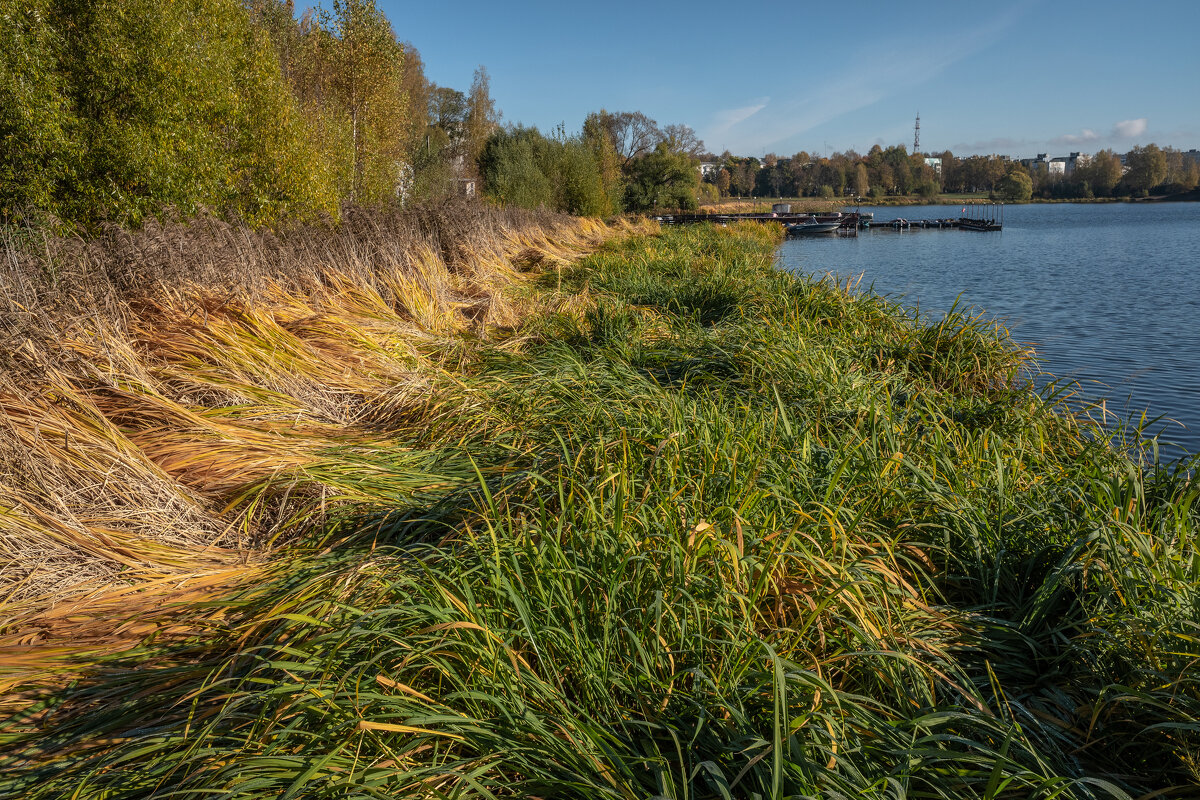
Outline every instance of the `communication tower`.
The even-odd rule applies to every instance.
[[[920,120],[919,111],[918,111],[915,122],[914,131],[914,135],[913,154],[916,154],[920,152],[919,146],[920,124]]]

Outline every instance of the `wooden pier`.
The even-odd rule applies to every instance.
[[[998,204],[964,206],[962,216],[953,218],[918,219],[898,218],[887,220],[875,220],[873,215],[859,212],[807,213],[676,214],[656,216],[656,220],[665,225],[690,224],[704,222],[724,224],[746,221],[781,224],[785,226],[815,221],[820,222],[839,222],[838,228],[823,235],[856,235],[861,229],[905,231],[917,229],[955,229],[984,232],[1001,231],[1003,223],[1003,204]]]

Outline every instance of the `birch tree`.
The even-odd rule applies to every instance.
[[[334,0],[331,12],[321,12],[320,25],[323,35],[321,42],[332,98],[343,110],[349,121],[350,200],[360,202],[378,201],[394,194],[396,173],[404,158],[403,51],[387,19],[372,0]]]

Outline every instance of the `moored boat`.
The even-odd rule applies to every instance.
[[[990,232],[993,231],[1001,231],[1002,225],[994,220],[963,217],[958,220],[958,229],[965,230]]]
[[[791,235],[814,235],[831,233],[837,230],[842,224],[841,220],[835,221],[819,221],[814,217],[810,217],[808,221],[794,223],[786,225],[787,232]]]

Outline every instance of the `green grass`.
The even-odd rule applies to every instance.
[[[993,323],[958,313],[926,325],[907,309],[773,269],[774,233],[752,227],[682,228],[628,240],[544,278],[543,293],[591,299],[584,311],[542,316],[497,346],[480,344],[466,374],[444,377],[411,434],[405,459],[479,468],[472,486],[386,501],[381,455],[337,472],[341,481],[365,480],[360,514],[329,524],[278,558],[264,581],[220,602],[221,616],[200,634],[164,635],[95,666],[90,673],[0,726],[0,795],[29,797],[1112,798],[1195,796],[1200,752],[1200,569],[1198,491],[1183,465],[1137,465],[1022,378],[1022,354]]]

